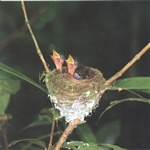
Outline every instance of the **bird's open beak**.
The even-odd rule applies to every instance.
[[[64,62],[64,59],[60,56],[61,55],[54,50],[53,51],[53,55],[51,55],[51,57],[56,67],[56,69],[60,71],[61,73],[62,71],[62,66]]]
[[[74,75],[75,71],[77,67],[77,65],[76,65],[74,60],[72,56],[70,54],[67,60],[66,60],[68,71],[69,74]]]

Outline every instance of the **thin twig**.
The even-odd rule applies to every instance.
[[[53,116],[53,120],[51,129],[50,140],[48,146],[48,150],[51,150],[52,146],[53,137],[54,135],[55,121],[55,113]]]
[[[24,2],[23,0],[22,1],[21,5],[22,3],[22,9],[24,14],[25,22],[28,28],[32,38],[35,46],[36,48],[36,50],[39,56],[46,71],[47,72],[49,72],[49,69],[47,64],[40,49],[36,39],[30,25],[29,20],[27,16],[27,14]]]
[[[70,122],[68,126],[65,130],[61,136],[54,149],[55,150],[60,150],[60,148],[61,148],[63,144],[66,140],[68,137],[78,125],[85,123],[85,121],[81,121],[80,119],[76,119],[74,120],[71,122]]]
[[[5,121],[2,127],[3,140],[4,139],[5,150],[9,150],[8,145],[8,141],[6,129],[5,125]]]
[[[141,56],[145,54],[150,48],[150,43],[149,43],[136,55],[135,55],[133,59],[128,63],[118,72],[105,82],[105,85],[109,85],[124,74],[133,64],[141,58]]]

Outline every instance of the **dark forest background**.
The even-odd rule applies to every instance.
[[[52,50],[55,49],[63,54],[67,57],[69,53],[76,58],[81,64],[97,68],[102,71],[105,78],[107,79],[113,75],[118,71],[138,52],[150,41],[150,2],[146,1],[140,2],[141,1],[103,2],[99,1],[89,2],[69,2],[26,2],[27,11],[30,19],[33,30],[45,58],[50,68],[54,68],[54,64],[49,56],[52,54]],[[21,8],[20,2],[0,2],[0,61],[12,67],[30,77],[36,81],[40,82],[39,78],[44,69],[36,53],[34,45],[30,35],[24,24],[24,17]],[[115,108],[110,111],[97,123],[100,114],[111,100],[126,98],[131,94],[127,91],[117,92],[109,92],[104,93],[99,106],[91,117],[87,117],[87,122],[91,127],[93,131],[104,126],[109,122],[115,120],[119,120],[120,126],[120,132],[115,142],[118,145],[130,149],[146,149],[150,148],[150,121],[149,117],[150,113],[150,107],[143,103],[126,103]],[[36,133],[31,132],[20,132],[20,130],[32,121],[37,115],[41,109],[51,107],[51,104],[45,94],[27,83],[22,81],[20,90],[16,95],[11,97],[11,101],[7,110],[7,112],[13,114],[13,119],[9,123],[9,128],[8,132],[9,142],[16,139],[27,138]],[[150,53],[148,52],[130,69],[121,77],[150,76]],[[47,127],[47,129],[39,131],[49,133],[50,127]]]

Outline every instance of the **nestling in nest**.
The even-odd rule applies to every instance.
[[[84,66],[78,67],[77,66],[74,61],[72,57],[69,55],[69,57],[66,61],[67,65],[67,67],[62,67],[63,62],[63,57],[62,57],[55,51],[53,51],[53,56],[51,56],[57,68],[53,70],[46,74],[45,79],[46,84],[49,94],[50,99],[54,104],[56,108],[60,110],[60,114],[65,117],[66,121],[68,122],[72,121],[77,118],[83,121],[85,117],[89,115],[92,111],[94,109],[98,106],[100,97],[101,97],[104,92],[107,88],[104,84],[105,80],[102,74],[99,70],[89,67]]]

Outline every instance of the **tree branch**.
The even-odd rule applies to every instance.
[[[5,150],[9,150],[8,145],[8,139],[6,130],[5,123],[4,123],[2,127],[2,132],[4,141],[5,149]]]
[[[68,137],[78,125],[85,123],[85,121],[81,121],[80,119],[76,119],[74,120],[71,122],[70,122],[68,126],[65,130],[61,136],[59,140],[54,148],[54,150],[60,150],[60,148],[61,148],[63,144],[66,140]]]
[[[134,56],[134,58],[129,62],[118,72],[105,82],[105,85],[109,85],[113,83],[111,82],[113,82],[124,74],[133,64],[141,58],[141,56],[145,54],[150,48],[150,43],[148,43],[138,54]]]
[[[36,48],[36,50],[39,56],[46,71],[47,72],[49,72],[49,69],[47,64],[40,49],[36,39],[33,32],[29,22],[29,20],[27,16],[26,8],[25,7],[24,0],[22,0],[21,5],[22,3],[22,8],[25,20],[25,22],[28,28],[34,43],[34,44]]]
[[[48,146],[48,150],[51,150],[53,138],[54,134],[55,122],[55,113],[53,116],[53,120],[51,130],[50,138]]]

